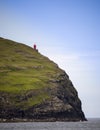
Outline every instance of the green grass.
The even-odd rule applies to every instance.
[[[44,93],[44,89],[50,86],[50,82],[49,81],[50,79],[54,79],[59,72],[63,71],[59,69],[55,63],[51,61],[46,57],[42,55],[38,52],[34,50],[30,47],[20,43],[15,42],[10,40],[2,39],[0,37],[0,92],[3,93],[7,93],[8,95],[12,94],[11,98],[9,95],[8,97],[8,98],[12,104],[16,104],[16,106],[22,106],[23,108],[26,106],[31,106],[37,104],[50,97],[45,91]],[[33,96],[22,102],[21,101],[17,102],[17,95],[21,96],[30,91],[34,91],[36,90],[38,92],[35,97]]]
[[[29,107],[31,107],[35,105],[40,104],[40,103],[45,101],[46,100],[50,98],[49,95],[48,95],[45,93],[41,93],[39,94],[35,97],[28,98],[28,99],[22,102],[16,103],[16,107],[20,107],[25,110],[26,109]]]
[[[0,91],[13,92],[13,93],[15,92],[26,91],[32,89],[42,88],[47,87],[47,84],[50,78],[53,78],[51,77],[57,73],[52,72],[52,70],[46,71],[48,70],[40,70],[34,69],[36,70],[31,69],[21,70],[15,70],[13,67],[11,71],[6,70],[0,73]],[[7,71],[9,72],[6,72]]]

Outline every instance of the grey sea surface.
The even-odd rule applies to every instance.
[[[82,122],[32,122],[16,123],[0,123],[0,130],[100,130],[100,118],[95,118],[97,119],[88,119],[88,121]]]

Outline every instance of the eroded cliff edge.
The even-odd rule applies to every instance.
[[[13,41],[1,38],[0,39],[0,56],[1,60],[0,65],[0,117],[1,121],[15,121],[19,120],[22,121],[81,121],[79,120],[84,121],[86,120],[83,110],[82,112],[81,102],[79,98],[78,99],[78,94],[67,74],[63,70],[59,68],[57,64],[50,60],[46,57],[42,55],[38,52],[27,46]]]

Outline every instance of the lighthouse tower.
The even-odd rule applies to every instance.
[[[36,48],[36,44],[34,44],[33,47],[34,50],[38,50]]]
[[[33,47],[34,50],[38,52],[38,50],[36,44],[34,44]]]

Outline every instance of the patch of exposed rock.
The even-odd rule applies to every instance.
[[[51,81],[49,82],[53,82],[54,86],[53,84],[54,87],[52,87],[46,90],[49,94],[51,98],[49,100],[45,101],[41,104],[33,107],[26,111],[27,115],[25,115],[30,117],[28,118],[32,118],[36,120],[59,121],[82,121],[86,120],[86,119],[82,110],[81,106],[81,102],[78,96],[77,92],[73,86],[72,82],[69,79],[68,75],[65,73],[63,73],[58,76],[56,80]]]

